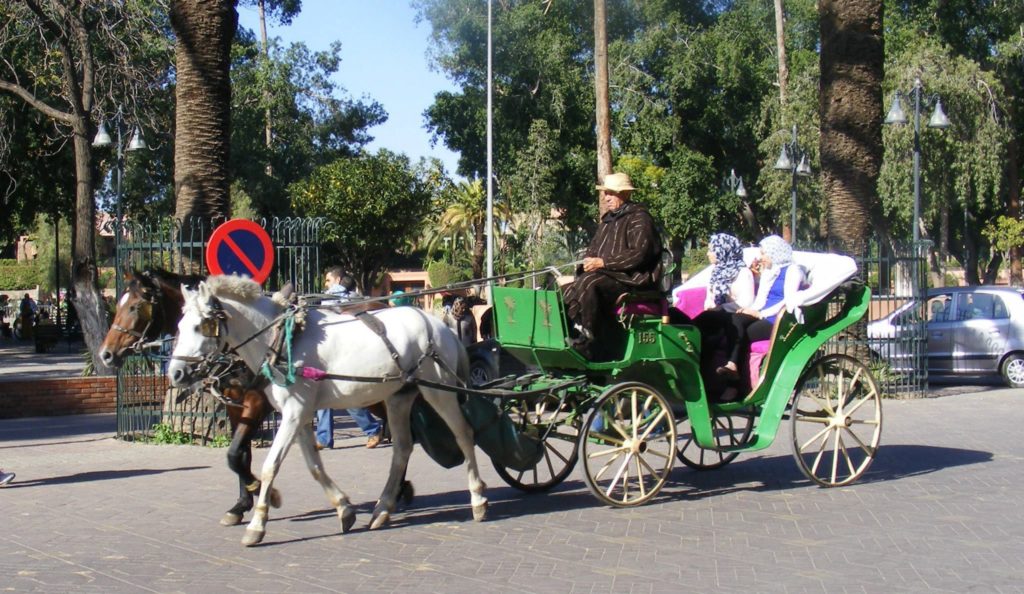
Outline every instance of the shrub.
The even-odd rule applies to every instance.
[[[41,284],[45,274],[35,262],[20,263],[14,260],[5,259],[0,261],[0,290],[11,291],[34,289]]]

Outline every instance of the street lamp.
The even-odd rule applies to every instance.
[[[783,143],[779,156],[773,168],[774,170],[790,172],[792,177],[791,190],[791,242],[795,242],[797,227],[797,185],[798,177],[807,177],[812,175],[807,156],[807,152],[798,142],[797,126],[795,123],[792,128],[792,142]]]
[[[133,132],[127,147],[123,148],[122,132],[125,127],[124,119],[119,110],[112,121],[116,136],[116,180],[115,215],[115,274],[119,274],[120,265],[119,258],[119,248],[122,229],[122,182],[124,166],[124,150],[129,152],[148,148],[143,138],[139,127],[134,127]],[[101,148],[111,146],[112,138],[103,122],[101,122],[92,143],[92,147]]]
[[[902,125],[909,122],[903,110],[900,97],[907,94],[912,98],[914,106],[913,168],[913,210],[912,235],[915,248],[920,239],[919,223],[920,215],[920,157],[921,153],[920,136],[920,120],[922,100],[935,105],[935,109],[926,126],[937,129],[945,129],[949,127],[950,123],[942,107],[941,99],[936,93],[923,98],[923,87],[920,79],[916,77],[913,87],[908,94],[898,90],[894,92],[893,99],[889,110],[884,120],[884,124],[895,125]]]
[[[748,195],[747,191],[744,187],[742,177],[735,174],[735,170],[731,168],[729,176],[728,176],[723,179],[722,185],[723,189],[728,189],[729,193],[733,193],[740,198],[746,198]]]

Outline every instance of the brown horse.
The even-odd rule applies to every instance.
[[[99,356],[105,364],[119,369],[127,352],[140,349],[143,343],[157,340],[162,336],[176,334],[184,302],[180,286],[197,286],[205,277],[194,275],[180,275],[158,269],[148,269],[141,272],[125,271],[127,289],[120,299],[109,331],[100,347]],[[244,364],[240,364],[218,389],[227,401],[226,409],[232,432],[232,439],[227,455],[228,467],[239,476],[239,499],[224,515],[220,521],[221,525],[230,526],[240,524],[245,513],[253,508],[253,494],[259,492],[260,482],[251,472],[251,444],[254,433],[272,408],[263,391],[263,384]],[[276,507],[280,506],[280,494],[275,490],[271,490],[271,504]]]
[[[184,303],[181,286],[196,287],[205,277],[197,275],[180,275],[160,269],[148,269],[141,271],[125,271],[126,291],[121,297],[110,328],[99,350],[100,359],[109,366],[119,369],[126,353],[141,349],[144,343],[157,340],[163,336],[176,334]],[[261,483],[251,472],[252,450],[251,446],[254,433],[272,409],[263,389],[264,383],[243,364],[240,364],[226,375],[218,390],[228,402],[226,408],[232,432],[232,440],[227,453],[228,467],[239,476],[239,500],[221,517],[220,524],[227,526],[241,524],[245,513],[251,510]],[[384,302],[370,301],[365,303],[348,303],[342,306],[347,314],[388,307]],[[412,485],[403,481],[401,496],[404,503],[409,504],[413,495]],[[280,495],[276,489],[271,489],[270,502],[276,509],[280,504]],[[386,413],[382,406],[376,405],[370,410],[379,417],[386,420]]]

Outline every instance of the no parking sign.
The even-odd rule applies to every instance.
[[[235,219],[223,223],[214,230],[207,245],[206,258],[207,267],[212,274],[237,274],[251,277],[256,282],[261,284],[269,277],[274,261],[274,249],[270,237],[262,227],[253,221],[242,219]]]

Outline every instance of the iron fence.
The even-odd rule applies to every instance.
[[[119,372],[117,382],[117,436],[123,439],[153,438],[158,427],[190,434],[204,443],[228,434],[229,428],[224,406],[208,393],[193,394],[179,400],[179,392],[169,388],[165,379],[166,363],[156,358],[130,357]],[[204,219],[192,219],[186,222],[165,219],[146,223],[127,223],[122,227],[115,226],[115,264],[137,269],[160,268],[180,274],[207,274],[205,259],[206,241],[215,227],[224,221]],[[318,292],[321,273],[320,249],[323,234],[331,223],[321,218],[276,218],[258,221],[270,236],[275,248],[275,261],[270,275],[264,285],[266,290],[277,290],[290,281],[298,293]],[[265,420],[256,437],[270,440],[278,427],[278,417],[275,413]],[[125,290],[122,276],[118,272],[116,283],[118,296]]]
[[[927,293],[927,258],[930,242],[922,241],[915,244],[891,244],[875,240],[870,242],[856,257],[860,277],[872,291],[871,302],[867,316],[824,346],[823,351],[849,354],[862,361],[867,361],[883,392],[890,397],[921,397],[928,391],[927,346],[923,296]],[[883,323],[869,328],[872,322],[883,320],[894,314],[899,315],[901,320],[898,330]],[[817,250],[819,246],[809,247],[801,244],[800,249]]]

